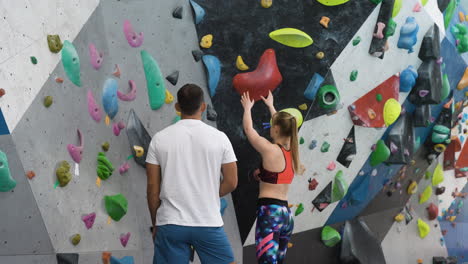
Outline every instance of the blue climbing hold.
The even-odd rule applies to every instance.
[[[400,31],[400,37],[397,46],[401,49],[407,49],[409,54],[410,53],[414,52],[413,47],[417,42],[417,34],[419,30],[419,26],[416,21],[417,20],[413,17],[407,17],[406,22],[402,27]]]
[[[304,92],[304,96],[309,100],[314,100],[319,89],[321,84],[323,83],[324,79],[320,74],[316,73],[313,76],[306,89]]]
[[[221,215],[224,215],[225,209],[226,209],[228,205],[226,200],[225,198],[221,198],[220,201],[220,209]]]
[[[117,95],[118,85],[117,81],[114,79],[110,78],[109,77],[104,84],[103,92],[102,97],[102,101],[103,107],[108,116],[112,119],[115,117],[118,111],[118,99]]]
[[[202,59],[207,71],[208,75],[208,86],[211,97],[215,97],[217,87],[220,79],[221,73],[221,64],[219,60],[216,56],[210,55],[204,55]]]
[[[416,69],[412,66],[410,66],[407,68],[401,73],[400,78],[400,92],[410,92],[415,85],[416,83],[416,79],[418,78],[418,74]]]
[[[126,256],[120,259],[117,258],[111,255],[110,264],[134,264],[134,260],[133,256]]]
[[[199,4],[192,0],[190,0],[190,3],[194,12],[195,16],[195,23],[198,24],[204,19],[206,12],[203,7],[199,5]]]

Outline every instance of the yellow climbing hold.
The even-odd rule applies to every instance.
[[[426,188],[420,196],[419,202],[420,204],[424,203],[431,197],[432,193],[432,186],[430,185],[426,187]]]
[[[437,186],[438,185],[444,181],[444,174],[443,169],[441,165],[442,164],[438,164],[434,171],[432,179],[432,184],[433,186]]]
[[[306,111],[308,108],[307,104],[304,103],[304,104],[299,105],[298,108],[303,111]]]
[[[293,243],[288,242],[287,246],[288,248],[292,248],[293,247]]]
[[[109,216],[107,220],[107,224],[110,225],[111,223],[111,217]]]
[[[384,106],[384,110],[383,112],[385,125],[388,127],[396,121],[400,115],[402,109],[401,106],[398,101],[392,98],[391,98],[386,101],[386,102]]]
[[[430,227],[427,223],[420,219],[418,219],[418,223],[417,223],[419,231],[419,235],[421,238],[425,238],[429,233],[430,231]]]
[[[273,0],[261,0],[261,6],[264,8],[268,8],[272,6],[273,2]]]
[[[411,182],[407,190],[408,194],[415,194],[417,192],[418,188],[417,189],[418,185],[416,181],[411,181]]]
[[[207,49],[211,47],[212,46],[213,36],[212,34],[208,34],[208,35],[203,36],[201,40],[200,45],[202,48],[206,48]]]
[[[236,60],[236,66],[239,70],[244,71],[248,70],[249,69],[249,65],[248,67],[243,60],[244,59],[240,56],[238,56]]]
[[[427,4],[428,0],[422,0],[422,5],[425,6]]]
[[[465,22],[466,20],[464,13],[460,11],[459,14],[459,18],[460,22]]]
[[[134,144],[133,148],[135,152],[136,157],[141,157],[143,156],[145,151],[144,151],[143,147],[135,145]]]
[[[270,38],[282,44],[290,47],[299,48],[303,48],[311,45],[313,42],[312,38],[309,35],[302,31],[294,28],[283,28],[272,32],[269,34]]]
[[[174,97],[170,92],[170,91],[166,89],[166,94],[165,103],[168,104],[172,103],[174,101]]]
[[[176,110],[176,114],[179,116],[181,116],[181,112],[177,111]]]
[[[394,218],[396,222],[400,222],[404,220],[405,218],[404,214],[401,213],[399,214]]]
[[[458,216],[450,216],[448,220],[451,222],[453,222],[456,218]]]
[[[110,117],[107,115],[106,115],[105,119],[105,123],[108,127],[110,124]]]
[[[325,54],[324,52],[319,52],[316,54],[316,58],[320,60],[324,58]]]
[[[96,179],[96,185],[99,187],[101,187],[101,180],[98,176]]]
[[[281,112],[286,112],[290,114],[296,118],[297,127],[299,128],[302,125],[303,121],[303,117],[301,113],[298,109],[294,108],[289,108],[281,110]]]
[[[393,9],[392,18],[396,17],[399,13],[402,7],[402,4],[403,0],[395,0]]]
[[[329,6],[335,6],[343,4],[349,1],[350,0],[318,0],[316,1],[324,5]]]

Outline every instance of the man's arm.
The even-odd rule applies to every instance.
[[[222,197],[232,192],[237,186],[238,181],[237,170],[237,166],[236,162],[230,162],[232,163],[227,163],[222,165],[222,168],[223,178],[220,185],[219,195]]]
[[[157,165],[146,163],[147,183],[147,195],[148,207],[150,212],[152,223],[153,229],[156,224],[156,214],[161,202],[160,199],[161,172],[161,166]]]

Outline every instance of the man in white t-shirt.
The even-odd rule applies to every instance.
[[[235,262],[230,244],[223,227],[223,222],[220,211],[220,197],[232,192],[237,186],[237,171],[236,158],[231,143],[225,134],[201,121],[202,115],[206,108],[203,98],[203,89],[193,84],[186,84],[178,91],[177,96],[176,110],[180,112],[182,119],[176,123],[159,132],[153,137],[148,150],[146,162],[147,178],[147,198],[153,226],[153,239],[155,235],[155,251],[153,264],[188,264],[191,253],[191,246],[195,249],[202,263],[215,264],[226,264]]]

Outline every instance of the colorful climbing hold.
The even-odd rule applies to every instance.
[[[439,185],[440,184],[444,181],[444,175],[443,168],[441,164],[438,164],[435,169],[432,178],[432,185],[435,186]]]
[[[35,65],[39,62],[38,61],[36,57],[35,56],[31,56],[30,59],[32,64]]]
[[[416,193],[418,189],[418,185],[416,181],[411,181],[408,187],[407,192],[409,194],[414,194]]]
[[[303,48],[309,46],[313,44],[313,40],[312,39],[309,35],[302,31],[294,28],[283,28],[272,32],[269,34],[270,38],[282,44],[290,47],[299,48]]]
[[[330,144],[329,143],[325,141],[325,143],[324,141],[321,147],[321,152],[324,153],[328,152],[329,148],[330,148]]]
[[[402,108],[398,101],[392,98],[391,98],[386,101],[386,102],[384,106],[383,115],[385,124],[387,127],[394,123],[398,118],[401,114]]]
[[[391,37],[395,34],[397,25],[397,23],[391,18],[388,23],[386,27],[385,33],[385,37],[387,38]],[[387,46],[385,50],[389,50],[387,48]],[[388,45],[388,42],[385,44]]]
[[[381,94],[377,94],[376,96],[376,100],[379,102],[380,102],[384,99],[383,98]]]
[[[215,96],[218,85],[221,75],[221,63],[217,57],[212,55],[204,55],[202,59],[204,64],[207,71],[208,78],[208,87],[210,94],[211,98]]]
[[[190,0],[190,3],[194,12],[195,16],[194,15],[195,20],[195,24],[199,24],[204,18],[206,14],[206,12],[203,8],[203,7],[199,5],[199,4],[192,0]]]
[[[336,245],[341,241],[341,237],[338,231],[333,228],[329,226],[325,226],[322,230],[321,235],[321,239],[324,244],[329,247],[332,247]]]
[[[350,0],[318,0],[316,1],[324,5],[329,6],[335,6],[344,4],[348,2]]]
[[[15,188],[17,183],[16,182],[11,176],[8,160],[6,154],[0,150],[0,192],[7,192]]]
[[[123,233],[120,237],[120,241],[123,247],[126,247],[130,238],[131,234],[129,231],[128,233],[124,234]]]
[[[243,60],[242,56],[238,55],[236,61],[236,65],[237,69],[242,70],[240,71],[245,71],[249,69],[249,65],[248,67]]]
[[[413,66],[410,66],[404,70],[400,75],[400,91],[403,92],[410,92],[415,85],[416,84],[416,80],[418,77],[418,73],[416,70]]]
[[[124,162],[119,168],[119,172],[121,175],[127,172],[130,168],[130,164],[128,162]]]
[[[360,36],[356,36],[358,37],[354,38],[352,42],[353,46],[357,46],[361,41],[361,37]]]
[[[336,168],[336,163],[332,161],[328,164],[327,169],[327,170],[332,171]]]
[[[304,210],[304,207],[302,203],[300,203],[297,207],[295,211],[295,216],[297,216],[301,214]]]
[[[76,246],[80,243],[81,239],[81,235],[80,234],[76,234],[72,236],[71,239],[71,243],[75,246]]]
[[[146,51],[142,49],[141,56],[145,73],[147,83],[148,95],[151,109],[156,110],[160,108],[165,102],[166,92],[165,83],[162,74],[158,65],[155,59]]]
[[[422,8],[422,6],[418,1],[413,8],[413,10],[411,11],[416,12],[420,12]]]
[[[94,213],[87,214],[89,215],[82,216],[82,218],[81,218],[85,225],[87,229],[91,229],[95,221],[96,217],[96,213],[92,212]]]
[[[392,14],[392,18],[396,17],[399,13],[402,7],[403,1],[404,0],[394,0],[394,4]]]
[[[458,4],[457,2],[459,2],[456,0],[450,0],[449,4],[448,5],[445,10],[444,17],[444,24],[446,30],[450,24],[450,23],[452,19]]]
[[[344,178],[343,174],[342,170],[338,171],[334,178],[333,183],[331,199],[332,197],[332,203],[335,202],[339,201],[344,198],[348,190],[348,185]]]
[[[6,93],[5,89],[1,88],[0,89],[0,98],[4,96]]]
[[[104,196],[105,206],[106,210],[108,214],[114,221],[118,221],[127,213],[128,203],[127,199],[123,195],[119,193],[119,194],[111,196]]]
[[[302,144],[300,145],[304,144],[305,141],[303,137],[301,137],[299,141],[299,144]]]
[[[90,43],[88,47],[89,51],[90,62],[92,66],[95,70],[99,70],[100,66],[101,67],[103,59],[103,54],[99,52],[96,48],[94,44]]]
[[[97,175],[100,179],[105,180],[107,180],[112,174],[114,170],[114,166],[113,165],[108,159],[103,152],[99,152],[97,158],[97,170],[96,168]]]
[[[44,96],[43,105],[47,108],[48,108],[52,105],[53,101],[53,97],[51,96],[46,96],[45,98]]]
[[[319,89],[324,80],[324,79],[320,74],[316,73],[315,72],[305,91],[304,92],[304,96],[309,100],[314,100]]]
[[[308,183],[309,182],[308,188],[311,192],[312,191],[316,189],[318,185],[318,181],[314,178],[315,179],[309,179]]]
[[[309,146],[309,149],[312,150],[316,148],[317,146],[317,140],[312,140]]]
[[[99,122],[101,121],[102,113],[101,109],[98,104],[97,104],[91,91],[92,90],[88,90],[87,95],[88,111],[93,120],[97,121],[95,122]]]
[[[417,222],[419,232],[419,236],[422,238],[424,238],[428,235],[430,231],[430,227],[427,223],[420,219],[418,219],[418,224]]]
[[[320,23],[324,28],[328,28],[330,20],[330,18],[325,16],[322,16],[320,22]]]
[[[113,119],[116,115],[119,109],[117,96],[118,84],[116,80],[111,78],[108,78],[104,84],[103,88],[102,99],[102,104],[105,112],[106,112],[110,119]]]
[[[57,53],[62,49],[63,45],[62,43],[59,35],[47,35],[47,39],[49,50],[54,53]]]
[[[33,179],[36,175],[35,175],[34,171],[28,171],[27,170],[26,175],[29,180]]]
[[[130,91],[126,94],[123,93],[119,91],[117,91],[117,95],[120,100],[125,101],[132,101],[136,98],[136,94],[137,90],[135,82],[133,80],[129,80],[128,83],[129,83]]]
[[[144,36],[142,32],[141,32],[137,34],[134,30],[130,21],[129,20],[125,20],[123,24],[123,28],[124,34],[127,40],[127,41],[131,47],[136,48],[141,46],[143,42],[144,38]]]
[[[80,62],[78,54],[73,44],[67,40],[65,40],[61,52],[62,62],[64,69],[65,72],[70,81],[74,84],[80,87],[81,86],[80,71]]]
[[[80,130],[78,129],[77,128],[77,132],[79,140],[79,145],[69,144],[67,145],[67,149],[69,153],[72,158],[76,163],[80,163],[83,154],[84,142],[82,134]]]
[[[170,91],[166,89],[166,96],[165,103],[168,104],[172,103],[174,101],[174,97],[170,92]]]
[[[468,88],[468,66],[465,70],[465,71],[457,86],[458,91],[459,90],[462,90],[466,88],[467,86]]]
[[[321,60],[325,57],[325,53],[321,51],[319,52],[317,52],[315,57],[320,60]]]
[[[379,165],[381,163],[387,161],[391,154],[391,152],[388,146],[386,145],[384,140],[379,140],[376,145],[376,147],[374,151],[372,153],[370,157],[370,165],[374,167],[375,166]]]
[[[72,174],[70,172],[70,164],[66,161],[61,161],[55,172],[57,179],[59,183],[60,187],[64,187],[69,183],[72,178]]]
[[[384,23],[380,22],[378,22],[376,26],[375,32],[373,33],[373,37],[379,39],[383,39],[384,37],[384,36],[383,32],[386,26]]]
[[[357,70],[353,70],[350,75],[350,81],[354,81],[356,80],[358,76],[358,72]]]
[[[419,30],[419,26],[416,21],[417,20],[413,17],[408,17],[406,20],[405,24],[401,27],[400,33],[400,37],[397,44],[398,48],[403,49],[407,49],[408,53],[412,53],[414,50],[413,51],[413,47],[417,42],[417,34]]]
[[[262,96],[267,96],[270,91],[274,91],[283,79],[276,62],[276,55],[274,49],[267,49],[263,54],[260,59],[259,63],[256,69],[253,71],[245,73],[240,73],[234,76],[233,81],[233,85],[237,92],[241,95],[246,92],[249,92],[251,98],[256,101],[260,100]]]
[[[306,111],[308,108],[307,104],[304,103],[304,104],[299,105],[298,108],[302,111]]]
[[[201,38],[200,45],[201,47],[206,49],[211,48],[211,47],[213,43],[213,36],[212,34],[208,34],[206,35]]]
[[[323,85],[318,91],[317,96],[318,102],[320,107],[324,109],[332,109],[336,107],[340,101],[340,95],[336,87],[332,85]]]
[[[113,73],[111,74],[114,76],[118,78],[120,78],[121,74],[120,68],[117,63],[116,65],[115,63],[115,69]]]
[[[264,8],[270,8],[272,6],[273,2],[273,0],[261,0],[261,6]]]
[[[428,186],[427,186],[423,192],[424,193],[421,193],[419,200],[419,204],[423,204],[424,203],[431,197],[432,193],[432,186],[430,185]]]
[[[64,78],[56,77],[55,80],[57,83],[63,83],[64,80],[62,79]]]
[[[135,156],[137,157],[141,157],[143,156],[145,152],[143,147],[139,146],[135,146],[137,145],[133,146],[133,148],[135,152]]]
[[[405,219],[405,215],[401,213],[399,214],[396,216],[395,216],[394,220],[397,222],[401,222]]]

